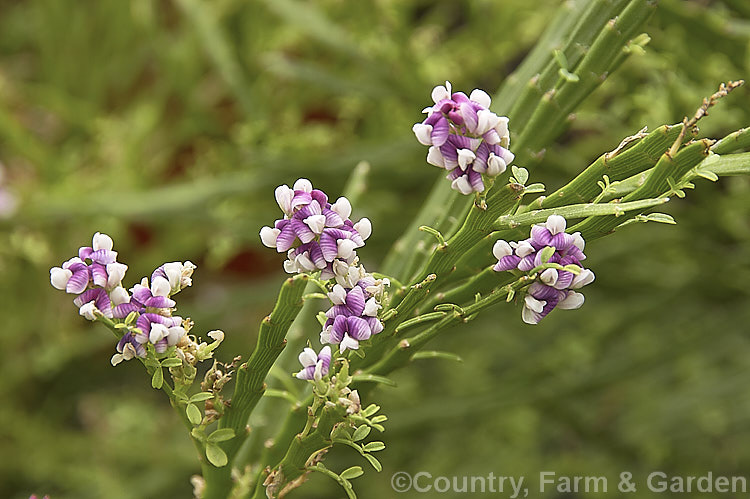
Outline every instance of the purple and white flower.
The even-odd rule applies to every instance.
[[[508,117],[499,117],[489,109],[491,98],[486,92],[476,88],[468,97],[462,92],[452,93],[450,82],[446,82],[445,86],[436,86],[432,92],[433,106],[426,108],[427,117],[424,121],[413,126],[413,132],[421,144],[430,146],[427,157],[427,163],[448,170],[447,178],[452,182],[451,187],[465,195],[486,190],[482,175],[494,177],[504,172],[515,157],[508,149],[509,145]]]
[[[503,240],[498,240],[493,247],[493,255],[499,260],[493,268],[497,272],[513,270],[527,272],[543,264],[542,254],[547,247],[555,249],[546,263],[555,263],[562,266],[575,265],[582,269],[580,273],[576,274],[568,270],[549,268],[539,273],[539,281],[529,286],[524,301],[522,316],[525,323],[536,324],[554,309],[575,309],[581,307],[584,301],[583,295],[575,290],[591,283],[596,278],[591,270],[583,268],[582,262],[586,257],[583,251],[585,243],[580,233],[569,234],[565,232],[567,223],[564,217],[557,215],[551,215],[544,224],[535,225],[531,229],[529,238],[522,241],[509,243]]]
[[[377,315],[382,306],[380,302],[385,288],[388,284],[387,280],[376,279],[361,266],[349,266],[343,275],[336,275],[337,283],[328,294],[332,306],[325,314],[327,319],[320,335],[321,343],[327,343],[339,345],[340,352],[350,349],[355,350],[359,348],[359,342],[367,340],[372,336],[383,331],[384,327]]]
[[[318,354],[311,348],[305,348],[299,356],[299,360],[302,365],[303,369],[294,375],[299,379],[308,380],[319,380],[328,375],[331,361],[331,348],[325,345]]]
[[[333,263],[339,261],[351,264],[356,259],[356,250],[364,245],[372,230],[370,221],[366,217],[354,224],[349,218],[352,209],[349,201],[343,197],[330,204],[326,193],[314,188],[308,179],[298,179],[291,189],[286,185],[279,186],[275,192],[277,202],[285,217],[276,221],[273,227],[266,226],[261,229],[260,234],[261,241],[268,247],[274,248],[280,253],[287,252],[288,259],[284,264],[284,269],[289,273],[297,273],[321,271],[321,278],[325,280],[334,277]]]

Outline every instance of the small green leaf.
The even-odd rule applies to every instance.
[[[369,454],[365,454],[364,456],[378,473],[382,471],[382,465],[377,458]]]
[[[231,428],[222,428],[216,430],[209,435],[207,439],[208,442],[219,442],[229,440],[235,437],[235,431]]]
[[[524,191],[524,193],[528,194],[544,192],[546,190],[546,186],[544,184],[540,183],[535,183],[528,186],[525,186]]]
[[[200,410],[194,403],[189,403],[186,408],[186,412],[188,419],[193,425],[197,425],[201,423],[202,419],[202,415]]]
[[[322,327],[323,327],[328,319],[325,315],[325,313],[321,311],[316,316],[316,318]]]
[[[164,367],[178,367],[182,365],[182,360],[176,357],[166,359],[160,364]]]
[[[352,376],[352,380],[356,382],[370,382],[387,385],[388,386],[397,386],[396,382],[386,377],[376,375],[368,374],[361,374]]]
[[[371,430],[370,426],[364,425],[360,425],[355,431],[352,438],[353,441],[358,441],[362,440],[368,436]]]
[[[360,466],[353,466],[341,472],[339,476],[344,479],[348,479],[348,480],[356,478],[360,476],[364,473]]]
[[[640,221],[647,222],[653,222],[669,224],[675,224],[677,223],[673,217],[667,214],[663,213],[653,213],[646,215],[642,215],[638,217]]]
[[[383,414],[384,415],[380,415],[372,417],[371,420],[372,423],[379,423],[387,420],[388,418],[387,416]]]
[[[568,62],[566,57],[563,51],[558,49],[557,49],[553,51],[553,55],[560,68],[567,68],[568,66]]]
[[[222,467],[226,465],[228,461],[227,455],[217,444],[213,443],[208,443],[206,446],[206,456],[211,464],[217,467]]]
[[[355,356],[363,359],[365,358],[365,354],[363,350],[359,349],[354,349],[356,350],[350,350],[351,354]]]
[[[547,263],[554,254],[556,250],[556,248],[552,246],[546,246],[542,251],[540,256],[542,264],[543,263]]]
[[[570,82],[578,82],[580,79],[578,75],[567,70],[568,69],[560,68],[558,71],[559,75],[567,81]]]
[[[201,392],[191,396],[189,400],[194,403],[204,401],[213,398],[213,393],[209,392]]]
[[[452,360],[458,362],[463,362],[462,358],[454,353],[438,351],[421,351],[412,355],[411,360],[428,359],[441,359]]]
[[[364,417],[369,417],[375,414],[380,410],[380,406],[379,406],[375,404],[371,404],[361,412]]]
[[[161,367],[159,367],[155,369],[155,370],[152,377],[152,387],[156,389],[161,389],[163,385],[164,380],[163,377],[163,371]]]
[[[513,165],[512,168],[513,175],[519,184],[525,185],[529,175],[527,169]]]
[[[374,441],[368,443],[364,445],[363,450],[366,452],[376,452],[385,449],[385,445],[383,442],[379,441]]]

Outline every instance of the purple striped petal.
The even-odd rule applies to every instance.
[[[561,290],[569,287],[573,280],[575,276],[572,272],[566,271],[558,271],[558,279],[554,286],[556,289]]]
[[[80,246],[78,254],[81,260],[85,260],[90,257],[90,256],[93,252],[94,251],[92,247],[81,247]]]
[[[322,211],[326,219],[326,227],[339,227],[343,225],[344,221],[339,214],[330,209],[326,209]]]
[[[534,225],[531,229],[531,244],[536,248],[540,248],[546,246],[550,246],[552,239],[552,235],[547,228],[541,225]]]
[[[459,112],[469,132],[473,133],[476,131],[478,123],[478,118],[477,113],[472,104],[468,101],[461,103],[459,107]]]
[[[66,292],[73,294],[79,294],[83,292],[88,285],[89,281],[89,273],[88,268],[84,267],[84,269],[74,271],[66,286]]]
[[[430,137],[434,146],[441,146],[445,143],[448,138],[449,134],[449,124],[448,120],[443,117],[439,119],[434,126]]]
[[[341,342],[343,338],[347,331],[347,318],[344,316],[338,315],[340,316],[335,317],[333,325],[331,329],[331,343],[337,344]]]
[[[98,263],[104,265],[115,263],[117,255],[117,252],[111,250],[101,249],[92,252],[89,257],[93,262]]]
[[[311,244],[309,250],[309,256],[318,269],[322,269],[326,268],[327,264],[322,251],[319,244],[316,242]]]
[[[371,335],[371,331],[367,321],[359,317],[350,317],[346,319],[347,323],[349,336],[359,341],[361,341],[369,339]]]
[[[277,252],[282,253],[286,252],[291,248],[294,243],[296,238],[296,233],[290,222],[283,227],[277,238],[276,243]]]
[[[468,169],[467,172],[469,182],[475,192],[483,192],[485,188],[484,185],[481,174],[472,169]]]
[[[507,255],[498,261],[498,263],[492,268],[498,272],[511,270],[516,269],[518,265],[521,260],[521,258],[516,255]]]
[[[106,287],[108,279],[108,275],[105,266],[97,263],[93,263],[89,268],[89,269],[93,283],[97,286]]]
[[[530,270],[535,267],[534,262],[535,257],[535,253],[533,253],[528,255],[521,259],[517,267],[520,270],[525,272]]]
[[[300,239],[302,243],[308,243],[315,239],[316,235],[305,223],[301,221],[293,218],[290,222],[289,226],[293,229],[296,236]],[[277,239],[277,246],[278,244],[278,237]]]
[[[371,334],[373,335],[377,334],[383,331],[384,329],[382,322],[375,317],[367,317],[363,319],[368,323],[369,328],[370,326]]]
[[[300,206],[309,204],[312,200],[311,193],[306,192],[301,190],[295,190],[294,193],[294,197],[292,198],[291,205],[292,210]]]
[[[155,296],[148,299],[144,304],[146,307],[157,308],[170,308],[175,307],[176,303],[175,301],[163,296]]]
[[[89,289],[84,292],[74,299],[73,303],[74,303],[76,307],[80,307],[85,304],[96,300],[99,294],[100,289]]]
[[[326,194],[322,191],[314,188],[311,192],[311,196],[313,200],[319,204],[319,206],[324,207],[328,204],[328,198]]]
[[[364,291],[358,286],[348,292],[345,301],[347,307],[352,311],[352,315],[359,316],[363,313],[365,306],[366,299]]]
[[[113,318],[125,319],[131,312],[138,312],[141,308],[140,306],[134,303],[125,303],[118,305],[113,308]]]

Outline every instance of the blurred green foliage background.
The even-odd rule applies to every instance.
[[[228,334],[219,359],[252,349],[259,320],[269,311],[283,275],[280,257],[260,246],[258,228],[278,217],[272,188],[304,176],[336,198],[357,162],[370,162],[368,185],[353,214],[372,218],[375,233],[360,256],[372,271],[415,213],[438,172],[424,163],[425,152],[409,130],[429,101],[430,88],[448,78],[457,89],[494,91],[525,56],[552,17],[560,0],[451,1],[401,0],[342,1],[138,0],[0,1],[0,160],[2,164],[0,246],[2,325],[0,332],[0,497],[25,498],[31,493],[50,493],[53,499],[190,497],[189,476],[199,471],[190,443],[160,392],[152,390],[139,364],[108,365],[115,346],[110,333],[79,318],[70,298],[49,286],[48,269],[69,258],[98,230],[113,235],[130,286],[163,262],[189,259],[198,264],[194,287],[178,296],[179,312],[194,318],[198,334],[218,327]],[[379,389],[375,395],[389,417],[383,473],[370,472],[355,481],[361,497],[393,497],[389,477],[399,470],[437,475],[538,474],[539,470],[615,476],[625,469],[641,475],[655,469],[676,474],[746,474],[750,466],[749,328],[750,314],[750,180],[728,177],[715,184],[701,180],[687,199],[667,205],[678,226],[634,225],[587,247],[588,265],[598,276],[581,311],[551,314],[539,327],[522,325],[518,306],[507,305],[443,336],[434,348],[457,352],[465,362],[424,361],[394,375],[400,387]],[[750,66],[750,9],[744,0],[663,0],[646,28],[652,39],[645,56],[631,57],[578,111],[570,127],[531,172],[552,190],[639,128],[680,121],[723,81],[747,77]],[[701,124],[703,135],[717,137],[750,123],[747,88],[724,100]],[[317,476],[289,497],[330,498],[344,494],[323,476]],[[336,470],[361,462],[352,451],[336,449],[328,465]],[[259,440],[276,414],[253,419]],[[295,368],[294,352],[286,352],[287,370]],[[499,114],[508,103],[493,102]]]

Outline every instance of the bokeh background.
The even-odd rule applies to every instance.
[[[189,476],[199,471],[191,445],[161,393],[152,390],[140,364],[109,365],[114,346],[112,334],[81,319],[68,297],[49,286],[48,269],[71,257],[98,230],[113,235],[131,285],[163,262],[188,259],[198,264],[194,287],[179,295],[180,312],[196,320],[196,333],[218,328],[228,333],[218,357],[228,362],[234,352],[250,353],[259,321],[270,309],[283,275],[280,256],[260,246],[257,230],[277,217],[272,188],[304,176],[336,197],[360,160],[371,165],[366,188],[353,214],[372,218],[375,233],[360,256],[374,270],[417,210],[439,172],[424,163],[425,150],[410,133],[434,85],[450,78],[455,88],[496,90],[529,51],[554,14],[559,0],[452,1],[398,0],[292,2],[288,0],[101,0],[0,1],[0,299],[3,320],[0,335],[0,498],[27,498],[30,493],[49,493],[54,499],[190,497]],[[518,306],[504,305],[439,339],[434,348],[458,353],[464,363],[426,359],[394,375],[398,388],[382,388],[373,395],[389,416],[380,475],[371,470],[355,482],[362,498],[394,497],[389,478],[396,471],[428,471],[434,475],[535,475],[540,471],[617,476],[618,472],[747,475],[750,468],[750,338],[750,180],[727,177],[715,184],[700,179],[697,190],[666,208],[679,225],[637,224],[587,246],[588,264],[598,275],[580,311],[555,313],[537,327],[522,325]],[[680,121],[723,81],[747,77],[750,66],[750,8],[745,0],[703,1],[662,0],[646,28],[652,39],[644,56],[632,57],[581,106],[571,126],[532,170],[532,179],[554,188],[639,128]],[[703,135],[718,137],[750,123],[749,92],[744,87],[722,102],[701,125]],[[342,498],[344,493],[325,477],[315,476],[290,498]],[[335,469],[366,463],[348,449],[334,451],[328,465]],[[277,414],[253,419],[260,436]],[[506,103],[494,102],[493,109],[502,114]]]

